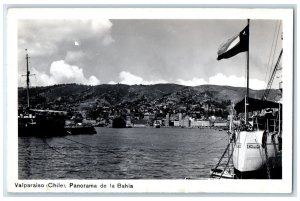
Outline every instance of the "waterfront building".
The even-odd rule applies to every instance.
[[[209,127],[210,126],[210,122],[207,120],[203,120],[195,119],[194,121],[194,118],[191,122],[191,127]]]
[[[182,120],[182,125],[180,126],[184,127],[188,127],[186,128],[190,127],[190,118],[187,114]]]
[[[179,113],[179,126],[182,126],[183,125],[182,118],[183,117],[182,113]]]
[[[145,120],[141,119],[142,120],[137,120],[133,121],[133,127],[138,128],[142,128],[147,126],[147,122]]]
[[[148,112],[146,113],[144,113],[144,118],[142,118],[146,121],[149,121],[150,120],[150,116]]]
[[[226,121],[215,121],[214,123],[214,127],[227,127],[228,126],[228,122]]]
[[[167,113],[165,121],[165,126],[168,127],[169,127],[170,117],[169,113]]]

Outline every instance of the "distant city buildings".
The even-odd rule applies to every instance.
[[[152,99],[145,96],[144,95],[139,98],[138,94],[133,95],[134,99],[129,101],[123,101],[113,102],[118,98],[117,96],[107,95],[105,97],[93,99],[87,99],[88,94],[85,94],[85,98],[80,98],[73,96],[68,98],[60,97],[46,104],[37,104],[35,108],[42,109],[50,109],[67,111],[70,117],[79,112],[81,113],[84,119],[88,119],[94,124],[108,127],[112,126],[114,119],[118,118],[122,118],[128,128],[133,127],[149,127],[153,126],[160,127],[179,127],[186,128],[209,127],[227,127],[230,101],[220,103],[213,100],[204,92],[192,92],[189,90],[183,90],[159,99]]]

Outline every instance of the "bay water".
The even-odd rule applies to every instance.
[[[29,137],[18,137],[18,173],[19,179],[110,179],[183,179],[187,178],[196,179],[208,179],[210,176],[210,170],[216,165],[225,149],[228,142],[227,132],[208,128],[203,129],[195,128],[133,128],[115,129],[111,128],[97,127],[97,134],[93,135],[70,135],[62,137],[49,137],[45,138]]]

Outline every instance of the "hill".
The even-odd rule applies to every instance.
[[[94,86],[81,85],[77,84],[64,84],[44,87],[35,87],[30,89],[30,97],[31,107],[42,109],[77,110],[89,110],[93,111],[102,110],[99,108],[107,107],[112,108],[111,112],[115,111],[119,112],[124,109],[128,109],[134,111],[138,111],[141,107],[143,111],[150,111],[155,109],[173,111],[183,107],[186,110],[191,110],[188,108],[195,107],[202,108],[207,105],[215,110],[226,110],[231,103],[235,103],[244,98],[245,92],[245,88],[239,87],[208,85],[203,85],[194,87],[175,84],[136,85],[128,85],[120,84],[112,85],[106,84]],[[26,88],[18,88],[19,106],[26,106]],[[265,90],[249,90],[250,97],[261,99]],[[269,100],[278,100],[280,96],[281,91],[272,89],[269,96]],[[157,106],[163,106],[161,109]]]

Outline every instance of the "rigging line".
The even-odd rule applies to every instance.
[[[206,146],[200,149],[205,149],[215,144],[216,144],[222,140],[224,140],[227,136],[228,135],[225,136],[222,138],[210,144],[209,144]]]
[[[237,136],[234,142],[233,151],[235,150],[236,145],[239,140],[240,142],[240,132],[242,131],[238,130],[237,132]],[[237,153],[237,157],[239,157],[240,149],[238,149]],[[237,167],[239,164],[239,160],[237,160]]]
[[[48,147],[61,155],[68,156],[69,158],[69,155],[59,152],[57,149],[49,145],[46,139],[44,137],[43,141]]]
[[[230,147],[230,145],[233,143],[232,142],[228,143],[228,144],[223,154],[215,167],[214,170],[219,166],[227,151]],[[232,154],[228,160],[230,160],[230,159],[232,156],[236,146],[236,142],[239,140],[240,136],[240,135],[239,133],[234,143],[233,149],[232,150]],[[227,164],[228,166],[228,163]]]
[[[276,22],[275,30],[274,31],[272,43],[270,53],[268,62],[266,71],[265,75],[265,79],[263,80],[267,81],[267,77],[270,66],[270,61],[272,56],[274,45],[275,40],[275,36],[276,32],[279,27],[280,20],[277,24]]]
[[[247,86],[247,53],[245,54],[244,65],[244,79],[245,77],[244,82],[244,86],[246,86],[245,89],[246,90],[245,93],[246,95],[247,93],[247,87],[246,89]]]
[[[63,138],[65,139],[73,142],[79,144],[83,145],[87,147],[94,148],[96,152],[97,151],[99,153],[101,153],[101,149],[99,147],[93,146],[83,143],[77,141],[64,137]],[[105,150],[110,153],[116,154],[116,152],[111,150]]]
[[[214,170],[217,169],[217,168],[221,162],[224,157],[224,156],[227,152],[228,148],[230,147],[230,143],[228,143],[228,144],[220,159],[214,169]]]
[[[219,178],[220,180],[223,175],[225,171],[228,166],[229,163],[234,151],[234,148],[231,153],[229,158],[228,159],[227,163],[223,171],[222,172],[222,173]],[[229,151],[229,150],[228,149],[228,151]]]
[[[71,141],[75,143],[81,144],[92,148],[98,148],[87,144],[76,141],[65,137],[62,137],[65,139]]]
[[[261,158],[263,164],[263,155],[261,149],[259,147],[259,151]],[[262,143],[259,143],[256,135],[255,134],[255,139],[256,143],[261,144]],[[260,146],[261,146],[262,145],[260,145]]]
[[[51,146],[51,144],[50,146],[44,137],[43,141],[49,148],[61,155],[66,156],[69,158],[76,159],[77,161],[78,157],[75,157],[69,154],[66,154],[62,153],[56,149],[56,148]]]
[[[278,41],[278,37],[281,25],[281,23],[280,21],[279,27],[277,33],[276,41],[274,51],[273,49],[274,52],[272,60],[272,64],[271,64],[269,73],[270,75],[269,79],[270,79],[272,75],[271,74],[272,68],[274,61],[275,53]]]

